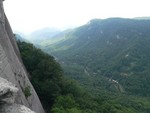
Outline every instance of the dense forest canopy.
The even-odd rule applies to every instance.
[[[127,113],[125,112],[132,113],[148,113],[150,109],[150,105],[149,98],[138,97],[119,93],[108,92],[103,90],[97,95],[84,89],[84,87],[79,86],[79,84],[70,79],[68,79],[64,76],[63,71],[60,65],[55,61],[54,57],[51,56],[38,49],[31,44],[24,42],[18,41],[18,45],[20,50],[23,61],[30,75],[30,79],[34,87],[37,92],[40,99],[47,113],[111,113]]]
[[[41,42],[42,49],[50,54],[54,55],[58,60],[64,69],[65,75],[78,81],[82,84],[93,89],[93,87],[97,89],[102,88],[110,90],[114,90],[108,86],[109,80],[113,81],[114,80],[118,82],[122,87],[125,92],[130,94],[144,96],[150,96],[150,84],[148,80],[150,79],[150,73],[149,69],[150,63],[150,52],[149,54],[150,46],[150,19],[130,19],[114,18],[104,19],[105,20],[98,19],[94,19],[88,22],[87,24],[72,30],[60,34],[48,40]]]
[[[38,47],[41,47],[45,52],[28,43],[18,41],[19,49],[20,49],[23,61],[30,75],[30,79],[42,102],[44,107],[47,112],[58,113],[128,113],[149,113],[150,109],[150,80],[150,72],[149,68],[150,64],[150,20],[132,19],[110,18],[111,19],[98,20],[100,19],[95,19],[80,27],[62,32],[49,39],[47,37],[45,40],[38,42]]]

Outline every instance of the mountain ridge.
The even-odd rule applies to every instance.
[[[47,28],[40,29],[33,32],[27,36],[28,38],[28,40],[29,38],[31,42],[32,40],[32,42],[37,44],[41,42],[43,40],[49,39],[54,36],[60,33],[61,31],[59,29],[46,27]]]
[[[148,79],[149,72],[147,68],[149,64],[149,58],[150,56],[148,52],[150,43],[150,20],[137,20],[133,19],[115,18],[111,18],[102,20],[96,19],[92,20],[85,25],[82,26],[65,33],[63,36],[59,36],[51,38],[52,39],[45,42],[51,42],[49,43],[42,42],[43,49],[50,54],[52,54],[57,57],[62,65],[66,71],[66,72],[69,77],[68,73],[72,73],[72,78],[80,78],[79,81],[87,75],[84,73],[84,69],[88,69],[92,76],[96,76],[96,78],[107,77],[112,78],[122,84],[126,91],[133,94],[138,94],[134,92],[137,92],[141,95],[149,95],[149,93],[146,94],[146,89],[143,90],[142,82],[139,80],[141,75],[141,80],[144,80],[144,75]],[[73,71],[75,68],[79,69],[81,73],[78,75],[73,73]],[[129,83],[132,79],[132,76],[136,80],[130,83]],[[135,87],[138,84],[140,88]],[[146,85],[147,89],[150,86]],[[148,81],[144,81],[148,84]],[[133,91],[133,87],[135,88]]]

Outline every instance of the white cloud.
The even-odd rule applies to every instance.
[[[49,26],[50,27],[56,27],[61,28],[67,26],[75,26],[83,24],[93,18],[98,18],[119,17],[129,17],[146,16],[150,16],[149,10],[150,10],[149,4],[149,0],[5,0],[4,3],[6,15],[7,15],[11,25],[13,29],[18,30],[22,32],[30,32],[40,28]]]

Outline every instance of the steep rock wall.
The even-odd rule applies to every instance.
[[[22,105],[20,105],[16,104],[14,100],[15,100],[16,92],[17,94],[18,89],[15,85],[7,81],[7,80],[0,77],[0,113],[36,113],[32,111],[28,108]]]
[[[6,79],[11,82],[17,86],[19,90],[17,94],[17,98],[15,98],[15,102],[18,104],[24,105],[27,107],[28,107],[37,113],[44,113],[44,111],[39,99],[35,91],[28,78],[28,75],[21,61],[19,49],[18,48],[15,39],[8,21],[5,15],[3,7],[3,0],[0,0],[0,77],[2,77]],[[27,97],[25,97],[24,90],[26,87],[30,87],[31,96]]]

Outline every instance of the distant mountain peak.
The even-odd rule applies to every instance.
[[[76,67],[80,66],[80,67],[88,69],[88,72],[92,72],[87,75],[91,77],[93,76],[99,78],[104,77],[108,78],[111,77],[115,80],[119,81],[120,84],[122,84],[126,91],[128,92],[136,93],[132,90],[129,90],[133,87],[141,87],[137,90],[139,94],[145,95],[144,92],[141,92],[142,88],[140,83],[131,84],[129,87],[126,83],[129,81],[132,81],[132,77],[135,79],[140,81],[139,76],[142,76],[142,80],[146,80],[145,77],[150,80],[150,76],[145,76],[150,74],[149,68],[148,68],[150,64],[149,60],[150,56],[149,52],[150,48],[150,19],[145,20],[141,19],[140,20],[124,18],[109,18],[107,19],[94,19],[90,21],[85,25],[79,27],[71,31],[64,33],[64,35],[57,35],[57,41],[55,37],[43,44],[46,51],[50,53],[55,55],[61,61],[66,63],[61,64],[66,66],[70,65]],[[83,76],[85,73],[81,71],[82,74],[78,74],[78,77]],[[147,89],[150,86],[146,85]],[[146,82],[148,85],[148,81],[143,81]],[[107,73],[111,73],[110,75]],[[133,81],[136,82],[138,81]]]
[[[34,43],[38,44],[39,43],[43,40],[45,40],[49,39],[54,36],[60,33],[62,31],[56,28],[52,28],[46,27],[47,28],[43,28],[33,32],[28,36],[28,39]]]
[[[146,17],[136,17],[132,19],[143,20],[150,20],[150,17],[148,16]]]

